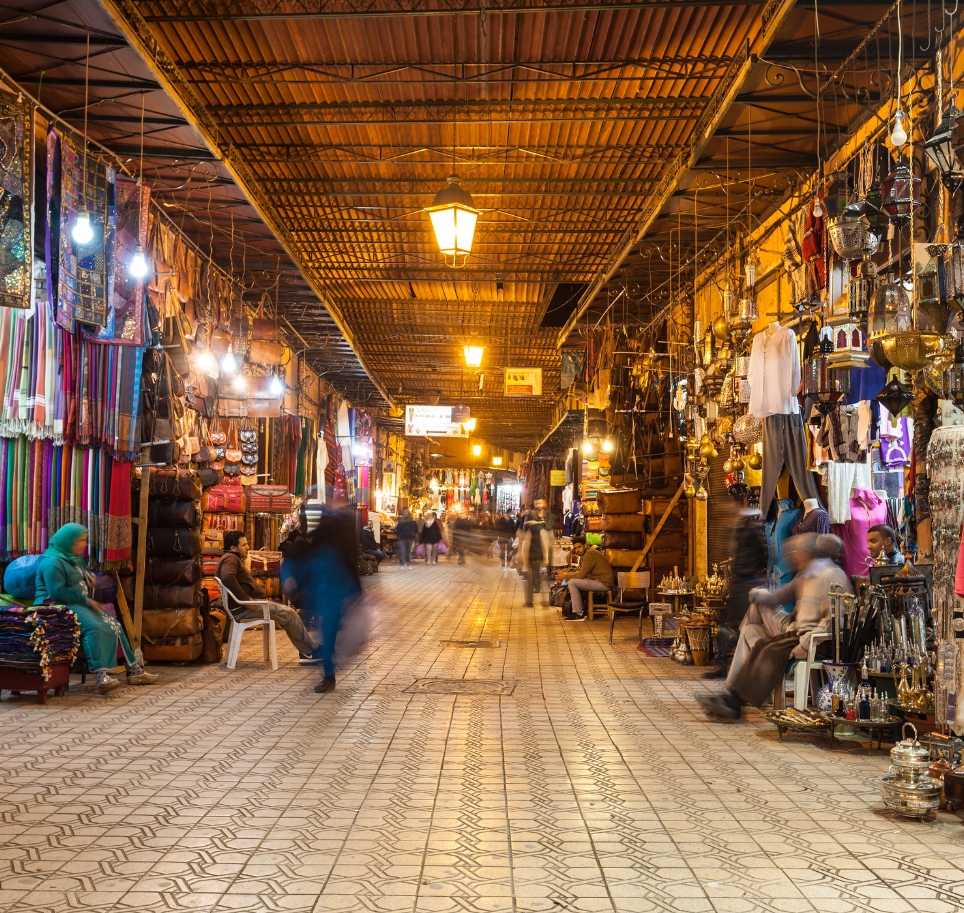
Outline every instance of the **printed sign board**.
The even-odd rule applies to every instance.
[[[542,368],[508,367],[505,370],[505,396],[542,396]]]
[[[467,437],[468,433],[463,424],[453,421],[453,407],[447,406],[410,405],[406,407],[405,426],[405,435],[412,437]]]

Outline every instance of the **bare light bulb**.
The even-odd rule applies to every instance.
[[[821,199],[818,196],[814,198],[813,213],[814,218],[821,218],[825,215],[825,211],[823,207]]]
[[[602,446],[602,450],[606,453],[611,453],[613,450],[613,443],[608,437],[603,442]]]
[[[269,391],[274,396],[281,396],[284,391],[284,385],[279,377],[274,376],[269,385]]]
[[[93,238],[93,231],[91,226],[89,213],[85,207],[78,212],[71,234],[73,239],[77,244],[84,245],[89,244]]]
[[[224,373],[233,374],[237,372],[239,367],[237,359],[234,354],[232,349],[230,347],[228,351],[221,361],[221,368]]]
[[[582,450],[584,454],[588,454],[592,452],[593,447],[591,442],[587,440],[582,443]]]
[[[246,381],[243,375],[239,373],[235,378],[233,384],[234,388],[239,391],[244,391],[246,388]]]
[[[215,359],[209,350],[203,350],[196,355],[195,362],[196,368],[201,372],[209,376],[215,376],[217,369],[217,364]]]
[[[148,270],[148,263],[143,251],[142,246],[138,245],[135,253],[129,265],[129,272],[132,277],[136,279],[141,279],[147,276]]]
[[[907,142],[908,137],[904,125],[905,114],[899,109],[895,113],[894,118],[895,122],[894,127],[890,136],[890,140],[895,147],[900,147]]]

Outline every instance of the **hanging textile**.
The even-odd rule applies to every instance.
[[[108,263],[113,261],[108,245],[112,239],[114,226],[110,223],[108,169],[96,159],[82,154],[68,141],[61,140],[60,267],[57,320],[61,326],[71,329],[74,321],[105,327],[107,320],[107,297]],[[84,206],[88,213],[93,236],[89,242],[81,245],[71,235],[79,213]]]
[[[33,108],[6,93],[0,93],[0,307],[29,308],[33,300],[32,242],[33,132]]]
[[[76,428],[73,438],[78,444],[101,447],[119,459],[132,460],[140,453],[137,413],[139,403],[143,350],[131,347],[97,345],[84,341],[79,344],[76,397]]]
[[[112,175],[110,199],[113,211],[109,214],[108,224],[113,226],[113,256],[108,264],[106,324],[96,332],[86,331],[85,336],[95,342],[142,347],[144,343],[145,297],[145,277],[136,278],[131,275],[129,266],[137,251],[147,250],[150,195],[150,186],[122,176]]]

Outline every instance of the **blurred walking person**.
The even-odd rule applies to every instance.
[[[424,524],[420,536],[420,542],[425,548],[425,559],[427,565],[438,565],[438,547],[443,538],[441,526],[437,519],[437,515],[432,511],[428,511],[425,515]]]
[[[402,513],[401,518],[396,527],[396,534],[400,567],[408,569],[412,568],[412,557],[414,542],[418,535],[418,529],[410,510],[406,508]]]
[[[287,597],[297,595],[303,612],[311,627],[320,633],[321,641],[316,653],[322,659],[324,678],[313,690],[317,693],[324,694],[334,689],[336,668],[336,642],[345,623],[346,614],[359,607],[362,593],[357,554],[358,547],[351,519],[340,515],[325,515],[306,541],[297,542],[286,553],[282,568],[282,589]],[[342,643],[342,653],[349,653],[367,637],[367,631],[353,630],[349,638],[351,643]]]

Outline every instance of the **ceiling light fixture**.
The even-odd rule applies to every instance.
[[[481,366],[484,350],[483,346],[467,345],[463,347],[463,351],[466,364],[468,367],[477,368]]]
[[[472,452],[474,457],[479,457],[482,452],[482,446],[477,444],[472,446]]]
[[[440,250],[449,265],[454,268],[462,267],[471,253],[476,225],[480,212],[475,206],[472,196],[461,187],[460,178],[456,175],[450,175],[447,186],[437,193],[431,205],[424,210],[429,213],[436,238]]]

